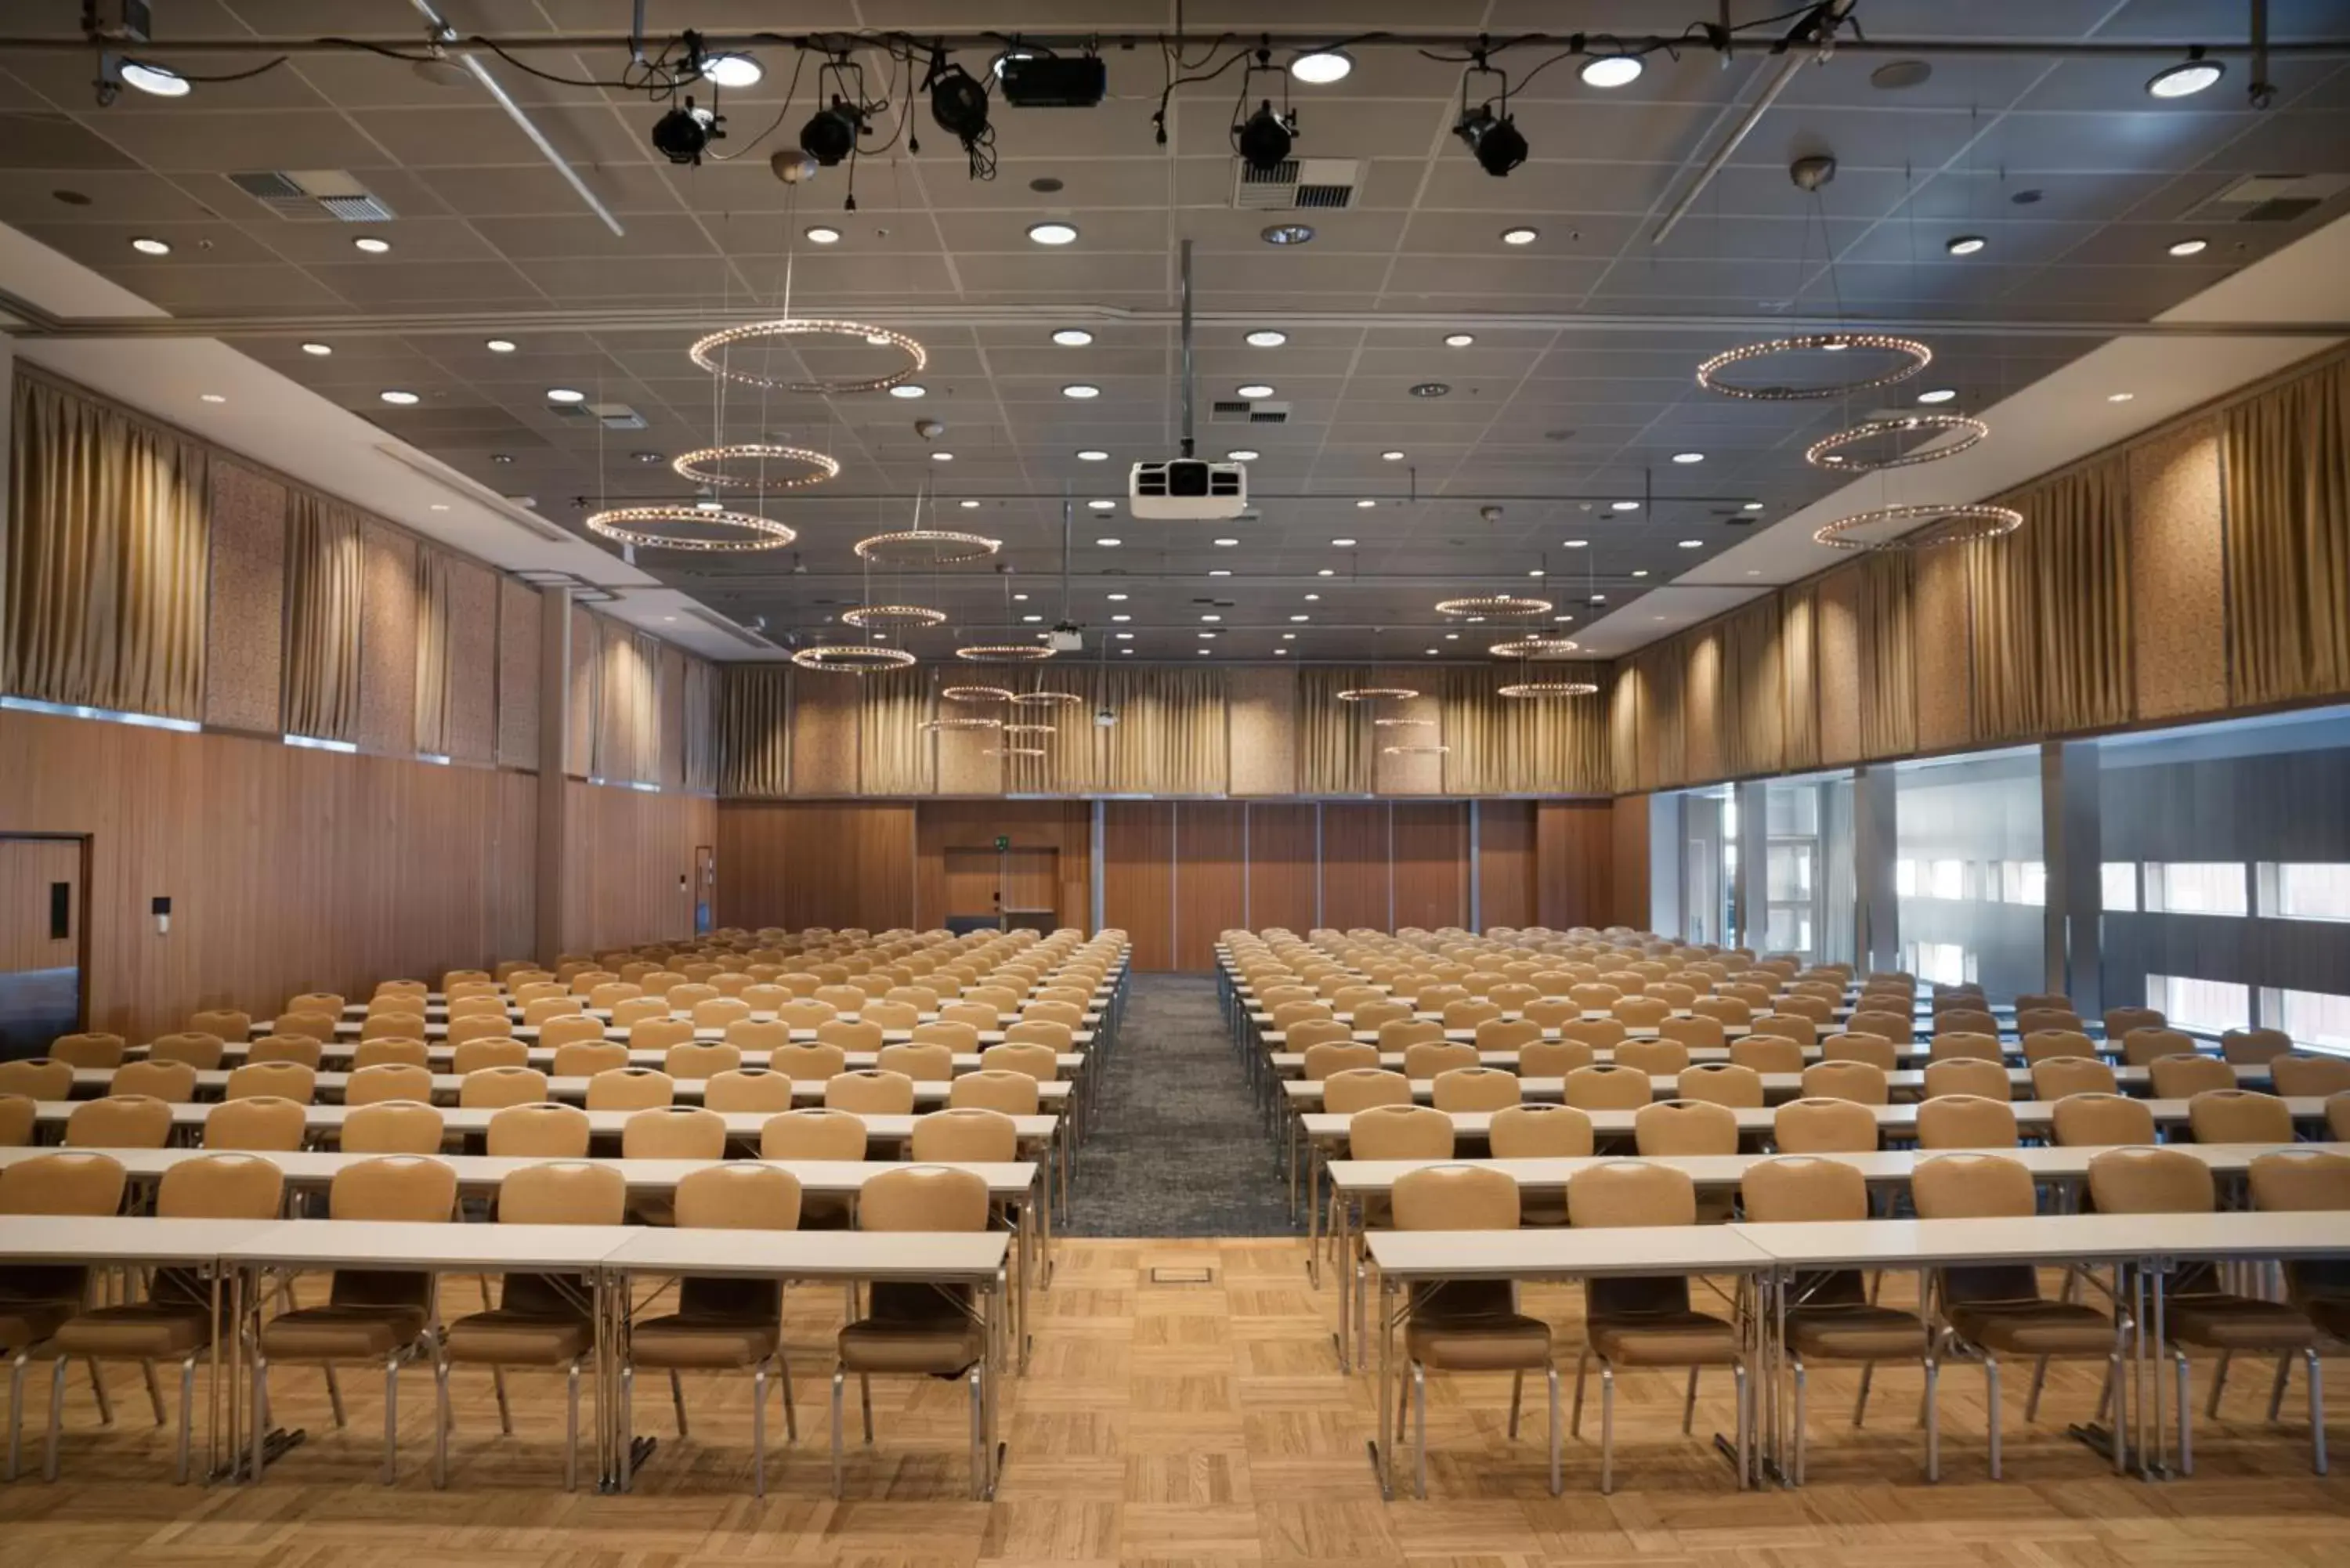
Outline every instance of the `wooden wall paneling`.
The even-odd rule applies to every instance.
[[[1638,930],[1648,929],[1652,917],[1649,796],[1643,794],[1621,796],[1607,804],[1610,816],[1612,873],[1606,920],[1592,923],[1625,925]]]
[[[1536,900],[1539,924],[1563,929],[1574,926],[1605,926],[1613,920],[1613,880],[1612,803],[1606,801],[1548,800],[1538,803],[1535,825]]]
[[[2219,421],[2206,419],[2160,436],[2130,453],[2130,582],[2137,717],[2148,720],[2213,711],[2227,706],[2225,537]]]
[[[283,483],[231,462],[211,464],[211,556],[207,603],[204,722],[217,727],[273,734],[280,732],[287,493]]]
[[[1465,927],[1469,919],[1469,805],[1461,801],[1397,803],[1392,809],[1392,868],[1394,921],[1397,927],[1414,926],[1432,929],[1449,926]]]
[[[1170,802],[1111,801],[1103,803],[1104,919],[1107,925],[1128,930],[1133,945],[1133,966],[1139,970],[1166,971],[1177,968],[1175,953],[1176,846],[1176,805]]]
[[[539,762],[539,674],[542,596],[536,588],[515,580],[501,580],[498,603],[497,761],[501,765],[536,771]]]
[[[362,751],[405,757],[415,756],[415,696],[418,607],[416,595],[416,543],[410,535],[369,520],[363,524],[366,560],[360,653],[360,720],[359,744]]]
[[[1246,918],[1245,820],[1249,808],[1240,803],[1181,802],[1176,805],[1175,868],[1175,969],[1187,971],[1210,971],[1214,964],[1213,944],[1222,930],[1242,927]]]
[[[1238,795],[1285,795],[1296,789],[1297,680],[1295,669],[1279,665],[1235,667],[1227,671],[1230,794]]]
[[[1278,926],[1303,934],[1317,923],[1317,805],[1309,802],[1252,802],[1246,806],[1245,840],[1247,869],[1245,925],[1260,931]]]
[[[795,930],[815,925],[885,929],[914,924],[915,808],[910,804],[880,802],[743,802],[721,804],[717,809],[720,924],[754,929],[769,925]]]
[[[1321,914],[1319,924],[1342,930],[1363,927],[1384,930],[1391,929],[1393,909],[1391,808],[1387,803],[1325,802],[1322,807]]]
[[[915,805],[916,836],[915,925],[926,928],[941,924],[949,913],[984,913],[985,909],[949,909],[946,853],[950,849],[992,849],[998,834],[1010,836],[1014,848],[1050,848],[1055,850],[1058,891],[1055,910],[1060,924],[1083,925],[1089,922],[1091,899],[1091,805],[1085,801],[924,801]]]
[[[570,607],[568,727],[564,735],[566,747],[565,774],[570,777],[584,779],[593,772],[594,747],[601,705],[599,670],[602,635],[597,618],[585,608],[575,605]]]
[[[684,937],[692,933],[691,875],[696,846],[716,846],[716,803],[706,798],[570,781],[567,829],[572,873],[567,882],[564,947],[573,950],[597,950]],[[723,862],[719,868],[722,895],[726,872]]]
[[[0,840],[0,973],[72,968],[78,962],[79,936],[85,913],[81,877],[81,844],[74,838]],[[52,890],[60,882],[69,888],[64,935],[53,935]]]
[[[1477,836],[1478,899],[1473,915],[1480,930],[1501,927],[1523,927],[1540,923],[1537,899],[1536,802],[1496,799],[1477,802]]]

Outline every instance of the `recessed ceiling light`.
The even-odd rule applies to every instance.
[[[1571,623],[1575,618],[1570,614],[1560,614],[1553,616],[1555,623]]]
[[[1532,227],[1517,226],[1502,231],[1500,237],[1504,244],[1515,246],[1521,246],[1532,244],[1539,237],[1539,231]]]
[[[1357,509],[1371,509],[1377,505],[1376,500],[1369,498],[1360,498],[1356,503]]]
[[[1131,614],[1119,613],[1111,615],[1111,620],[1115,623],[1123,623],[1131,622]],[[1125,636],[1131,634],[1119,634]]]
[[[1587,541],[1583,539],[1568,539],[1562,542],[1565,548],[1578,549],[1587,547]]]
[[[1685,539],[1679,542],[1679,547],[1685,549],[1699,549],[1703,547],[1703,541],[1697,539]]]
[[[1674,453],[1670,459],[1675,464],[1689,465],[1703,462],[1706,456],[1702,452],[1690,451]]]
[[[1750,501],[1742,504],[1742,510],[1747,512],[1757,512],[1763,509],[1763,504],[1758,501]]]
[[[2168,247],[2168,253],[2171,257],[2185,258],[2199,254],[2208,248],[2209,241],[2199,237],[2192,237],[2175,242]]]
[[[1211,576],[1221,576],[1227,577],[1232,575],[1231,569],[1222,568],[1215,568],[1209,571],[1207,575]]]
[[[1012,597],[1015,602],[1026,602],[1030,596],[1024,592],[1022,593],[1014,593]]]
[[[890,397],[904,400],[919,399],[927,395],[927,388],[920,384],[908,382],[899,384],[889,389]]]
[[[305,342],[300,347],[303,353],[315,357],[329,357],[334,351],[331,346],[319,342]]]
[[[575,405],[584,401],[586,394],[578,389],[561,387],[546,389],[546,397],[549,402],[563,405]]]
[[[1109,456],[1107,451],[1099,449],[1080,449],[1075,454],[1080,461],[1094,462],[1107,461]]]
[[[2135,394],[2129,391],[2120,391],[2107,394],[2106,400],[2110,403],[2124,403],[2134,400]]]
[[[1603,594],[1594,594],[1589,597],[1589,602],[1596,604],[1603,604],[1607,602],[1607,596]]]
[[[704,497],[696,501],[694,504],[696,510],[705,512],[717,512],[724,509],[724,503],[714,497]]]
[[[118,74],[122,84],[153,96],[176,99],[189,96],[192,84],[177,73],[162,67],[140,61],[124,60],[120,65]]]
[[[938,451],[931,453],[931,461],[937,462],[948,462],[953,461],[955,454],[951,452]]]
[[[1115,510],[1116,502],[1106,499],[1094,499],[1087,503],[1088,508],[1097,512],[1107,512]]]
[[[1135,650],[1130,648],[1123,648],[1118,650],[1123,656],[1131,656]]]
[[[1611,510],[1621,513],[1638,510],[1640,504],[1637,501],[1631,500],[1619,500],[1611,504]]]
[[[1227,461],[1241,462],[1251,462],[1258,460],[1261,456],[1261,452],[1254,449],[1235,449],[1227,452],[1226,455]]]
[[[762,78],[764,71],[754,57],[746,54],[730,52],[705,56],[702,63],[702,74],[706,79],[722,88],[743,88],[756,85]]]
[[[1202,614],[1200,618],[1202,622],[1211,623],[1220,622],[1222,618],[1219,614]]]
[[[1291,245],[1307,244],[1315,237],[1315,230],[1309,224],[1293,223],[1270,225],[1261,231],[1260,237],[1266,244],[1276,245]]]
[[[1645,67],[1642,59],[1638,55],[1621,54],[1599,56],[1586,60],[1580,68],[1580,78],[1586,85],[1602,89],[1622,87],[1638,78]]]
[[[634,460],[640,463],[650,464],[661,462],[663,454],[654,451],[639,451],[633,453]]]
[[[452,509],[448,504],[430,504],[430,510],[437,512],[446,512]],[[664,618],[673,619],[675,618],[671,617]]]
[[[498,354],[509,354],[516,351],[518,346],[512,340],[495,337],[485,340],[484,347],[488,351]]]
[[[1104,548],[1119,547],[1123,541],[1118,537],[1098,537],[1096,541],[1097,545]]]
[[[1094,340],[1094,335],[1087,329],[1071,327],[1055,330],[1052,335],[1052,341],[1057,345],[1067,347],[1081,347],[1090,345]]]
[[[379,395],[383,402],[397,406],[412,406],[420,401],[419,395],[410,390],[393,389],[381,390]],[[502,461],[511,462],[510,458]]]
[[[1226,537],[1217,537],[1211,543],[1218,547],[1227,547],[1237,546],[1240,542],[1237,538]]]
[[[1296,639],[1297,634],[1294,632],[1281,633],[1282,640],[1293,640]]]
[[[1953,400],[1958,395],[1955,389],[1944,388],[1937,388],[1919,393],[1916,400],[1920,404],[1939,404]]]
[[[1288,66],[1289,74],[1298,81],[1312,85],[1328,85],[1344,79],[1353,69],[1353,58],[1342,50],[1333,48],[1310,50],[1294,56]]]
[[[1437,648],[1429,648],[1424,650],[1424,653],[1429,656],[1437,656],[1440,654],[1440,649]]]
[[[805,236],[815,244],[825,245],[836,244],[842,238],[840,230],[827,225],[812,225],[805,230]]]
[[[200,394],[200,400],[210,404],[222,404],[227,400],[224,395],[213,393]]]
[[[1318,593],[1309,593],[1303,596],[1305,602],[1318,602],[1321,597]]]
[[[1437,381],[1415,383],[1407,389],[1409,395],[1418,398],[1430,399],[1440,398],[1449,395],[1451,389],[1449,384]]]
[[[1119,592],[1114,592],[1107,595],[1107,599],[1111,602],[1126,602],[1129,597],[1129,594]]]
[[[1212,631],[1202,630],[1195,634],[1200,638],[1205,639],[1214,638],[1217,634]],[[1208,651],[1202,649],[1202,652]]]
[[[1955,256],[1966,256],[1980,253],[1987,247],[1988,240],[1981,235],[1957,235],[1946,243],[1946,252]]]
[[[155,237],[141,236],[133,238],[130,243],[134,251],[151,256],[160,256],[171,254],[172,247],[168,242]]]
[[[1288,341],[1286,333],[1274,329],[1255,329],[1245,334],[1245,341],[1250,347],[1271,348],[1284,346]]]
[[[1061,222],[1045,222],[1034,224],[1026,229],[1027,237],[1036,244],[1050,246],[1060,246],[1071,244],[1079,236],[1076,226]]]
[[[1040,623],[1043,618],[1040,614],[1026,614],[1022,617],[1023,623]]]
[[[1309,615],[1300,613],[1290,616],[1289,619],[1295,623],[1302,623],[1309,620]]]
[[[1259,383],[1243,384],[1236,389],[1236,395],[1242,398],[1253,400],[1272,398],[1274,394],[1275,389],[1269,385]]]
[[[1075,400],[1089,400],[1100,396],[1100,389],[1097,386],[1085,383],[1072,383],[1065,385],[1060,389],[1063,396]]]
[[[959,502],[959,506],[962,509],[978,509],[981,504],[977,499],[965,499]]]
[[[1444,640],[1459,640],[1461,635],[1457,633],[1449,633],[1444,635]]]
[[[1334,547],[1347,548],[1355,546],[1357,543],[1357,539],[1350,537],[1336,537],[1331,540],[1331,544]]]
[[[1539,567],[1528,570],[1528,577],[1539,578],[1546,575],[1544,569]]]
[[[1475,342],[1473,335],[1464,332],[1446,335],[1442,341],[1446,347],[1460,348],[1470,346]]]
[[[2166,99],[2184,98],[2199,93],[2216,84],[2225,72],[2221,62],[2203,58],[2199,49],[2190,49],[2188,60],[2162,68],[2147,80],[2145,90],[2151,96]]]
[[[1388,462],[1394,462],[1402,461],[1406,455],[1402,451],[1390,449],[1380,453],[1381,460]]]
[[[511,465],[515,460],[510,454],[501,453],[493,453],[491,459],[494,463],[503,465]]]
[[[354,247],[364,253],[371,254],[380,254],[389,253],[392,247],[390,242],[377,236],[359,236],[352,241]]]
[[[1118,640],[1131,640],[1134,635],[1130,632],[1119,632],[1113,635]]]
[[[1649,574],[1647,569],[1635,569],[1629,575],[1635,578],[1646,578]]]
[[[1325,577],[1335,576],[1336,573],[1334,568],[1326,567],[1318,570],[1316,576]]]
[[[1273,651],[1275,656],[1286,656],[1289,650],[1284,648],[1276,647]]]

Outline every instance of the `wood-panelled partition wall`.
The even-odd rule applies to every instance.
[[[1491,800],[1273,802],[1105,800],[1098,805],[1102,920],[1130,931],[1139,969],[1204,971],[1217,933],[1226,928],[1608,924],[1646,909],[1645,802]],[[1047,887],[1059,922],[1084,926],[1091,921],[1095,805],[1092,801],[723,801],[718,809],[722,924],[931,926],[956,915],[987,913],[996,881],[996,836],[1012,841],[1003,884],[1012,905]],[[1618,818],[1634,816],[1642,850],[1634,881],[1619,886]]]

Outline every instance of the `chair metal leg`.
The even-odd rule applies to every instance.
[[[2001,1422],[2000,1368],[1996,1358],[1987,1352],[1982,1358],[1985,1371],[1990,1473],[1992,1480],[2002,1479],[2001,1461]]]
[[[619,1371],[619,1422],[621,1436],[619,1456],[620,1490],[625,1493],[630,1489],[632,1477],[632,1461],[635,1438],[633,1421],[633,1396],[634,1368],[632,1364],[623,1363]]]
[[[2313,1471],[2320,1476],[2326,1474],[2328,1466],[2324,1422],[2324,1409],[2321,1365],[2317,1350],[2313,1347],[2303,1353],[2306,1361],[2309,1408],[2312,1436]]]
[[[1602,1468],[1600,1490],[1603,1495],[1611,1494],[1613,1490],[1613,1408],[1615,1390],[1615,1377],[1613,1366],[1603,1358],[1600,1367],[1602,1392]]]
[[[1587,1347],[1579,1354],[1569,1431],[1572,1435],[1580,1438],[1580,1419],[1584,1406],[1586,1380],[1590,1354]]]
[[[267,1363],[255,1348],[252,1372],[251,1407],[254,1416],[251,1457],[251,1480],[256,1483],[263,1478],[266,1435],[269,1429],[266,1376]]]
[[[2222,1350],[2216,1366],[2211,1392],[2207,1407],[2207,1417],[2213,1419],[2218,1418],[2222,1394],[2230,1367],[2232,1352]]]
[[[1426,1396],[1425,1367],[1416,1359],[1409,1366],[1413,1398],[1415,1454],[1415,1489],[1417,1497],[1424,1501],[1427,1496]]]
[[[87,1361],[94,1396],[99,1414],[100,1426],[111,1427],[113,1419],[109,1393],[104,1378],[100,1364],[94,1358]]]
[[[64,1356],[57,1356],[53,1363],[47,1427],[46,1438],[43,1472],[44,1481],[54,1482],[57,1478],[64,1397],[68,1361]]]
[[[2173,1349],[2177,1384],[2177,1422],[2179,1455],[2179,1474],[2189,1477],[2193,1474],[2192,1433],[2191,1373],[2189,1359],[2182,1350]]]
[[[1792,1410],[1794,1428],[1791,1479],[1794,1485],[1800,1487],[1804,1483],[1806,1460],[1805,1419],[1806,1407],[1806,1371],[1801,1357],[1791,1355],[1789,1358],[1793,1376]],[[1858,1426],[1858,1413],[1856,1409],[1855,1424]]]
[[[1856,1430],[1863,1427],[1873,1379],[1874,1362],[1870,1361],[1863,1364],[1857,1396],[1852,1418],[1852,1424]]]
[[[576,1490],[581,1359],[575,1357],[568,1366],[567,1374],[567,1444],[565,1486],[567,1492]]]
[[[1514,1441],[1519,1434],[1523,1375],[1521,1369],[1513,1373],[1511,1397],[1507,1427],[1507,1436]]]
[[[20,1471],[24,1384],[28,1357],[26,1352],[21,1350],[10,1359],[9,1428],[5,1480],[14,1482]]]
[[[2107,1379],[2114,1392],[2115,1416],[2113,1429],[2116,1435],[2113,1446],[2115,1452],[2115,1474],[2126,1473],[2125,1442],[2120,1435],[2124,1429],[2126,1418],[2126,1407],[2128,1396],[2123,1386],[2124,1364],[2124,1352],[2118,1342],[2108,1359]],[[2100,1407],[2106,1401],[2101,1392]]]
[[[2266,1417],[2269,1423],[2273,1424],[2278,1420],[2283,1397],[2288,1386],[2291,1371],[2291,1356],[2280,1356],[2271,1392]]]
[[[1735,1415],[1737,1425],[1737,1463],[1739,1490],[1745,1490],[1752,1483],[1752,1390],[1746,1366],[1742,1362],[1732,1366]]]
[[[832,1380],[831,1396],[831,1454],[832,1496],[837,1501],[843,1494],[843,1407],[845,1386],[845,1372],[837,1368]]]
[[[198,1353],[192,1353],[182,1361],[180,1394],[180,1420],[177,1438],[175,1484],[186,1485],[189,1477],[195,1366]]]
[[[781,1386],[788,1443],[795,1443],[797,1436],[795,1408],[791,1369],[780,1337],[774,1359],[775,1375]]]
[[[506,1387],[504,1378],[502,1366],[494,1366],[492,1370],[494,1386],[499,1414],[501,1435],[512,1436],[514,1432]]]
[[[1546,1361],[1545,1369],[1548,1405],[1549,1485],[1551,1496],[1559,1496],[1563,1490],[1563,1453],[1559,1370],[1555,1363]]]
[[[1692,1366],[1689,1371],[1685,1397],[1682,1430],[1685,1436],[1690,1435],[1693,1428],[1693,1415],[1699,1380],[1699,1368]]]
[[[1927,1450],[1927,1478],[1929,1482],[1938,1482],[1939,1478],[1939,1439],[1937,1396],[1939,1367],[1937,1358],[1929,1351],[1923,1358],[1925,1425]]]
[[[346,1413],[335,1368],[330,1363],[321,1367],[328,1395],[333,1423],[339,1429],[346,1426]]]
[[[142,1361],[140,1365],[143,1379],[150,1399],[155,1425],[160,1428],[165,1424],[167,1417],[163,1400],[154,1365],[150,1361]]]
[[[402,1353],[395,1350],[388,1355],[384,1368],[384,1446],[383,1480],[387,1486],[394,1483],[397,1474],[398,1414],[399,1374]]]
[[[450,1427],[449,1376],[450,1365],[436,1345],[434,1369],[436,1406],[433,1484],[436,1489],[444,1489],[447,1483],[448,1441],[447,1437]]]
[[[754,1407],[753,1417],[754,1466],[753,1478],[754,1497],[764,1497],[765,1405],[767,1375],[770,1363],[763,1360],[754,1366],[753,1372]]]
[[[969,1394],[970,1458],[972,1494],[975,1500],[984,1501],[987,1495],[987,1459],[985,1454],[985,1395],[982,1381],[984,1357],[974,1364],[966,1377]]]
[[[682,1393],[681,1379],[679,1369],[671,1368],[669,1375],[678,1436],[682,1438],[688,1435],[688,1424],[686,1409]]]
[[[870,1446],[874,1440],[869,1376],[867,1373],[859,1372],[858,1376],[859,1397],[863,1438],[866,1445]]]

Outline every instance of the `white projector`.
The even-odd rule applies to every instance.
[[[1184,458],[1134,464],[1129,476],[1129,510],[1137,519],[1176,521],[1214,521],[1238,518],[1247,508],[1245,467],[1240,463]]]

